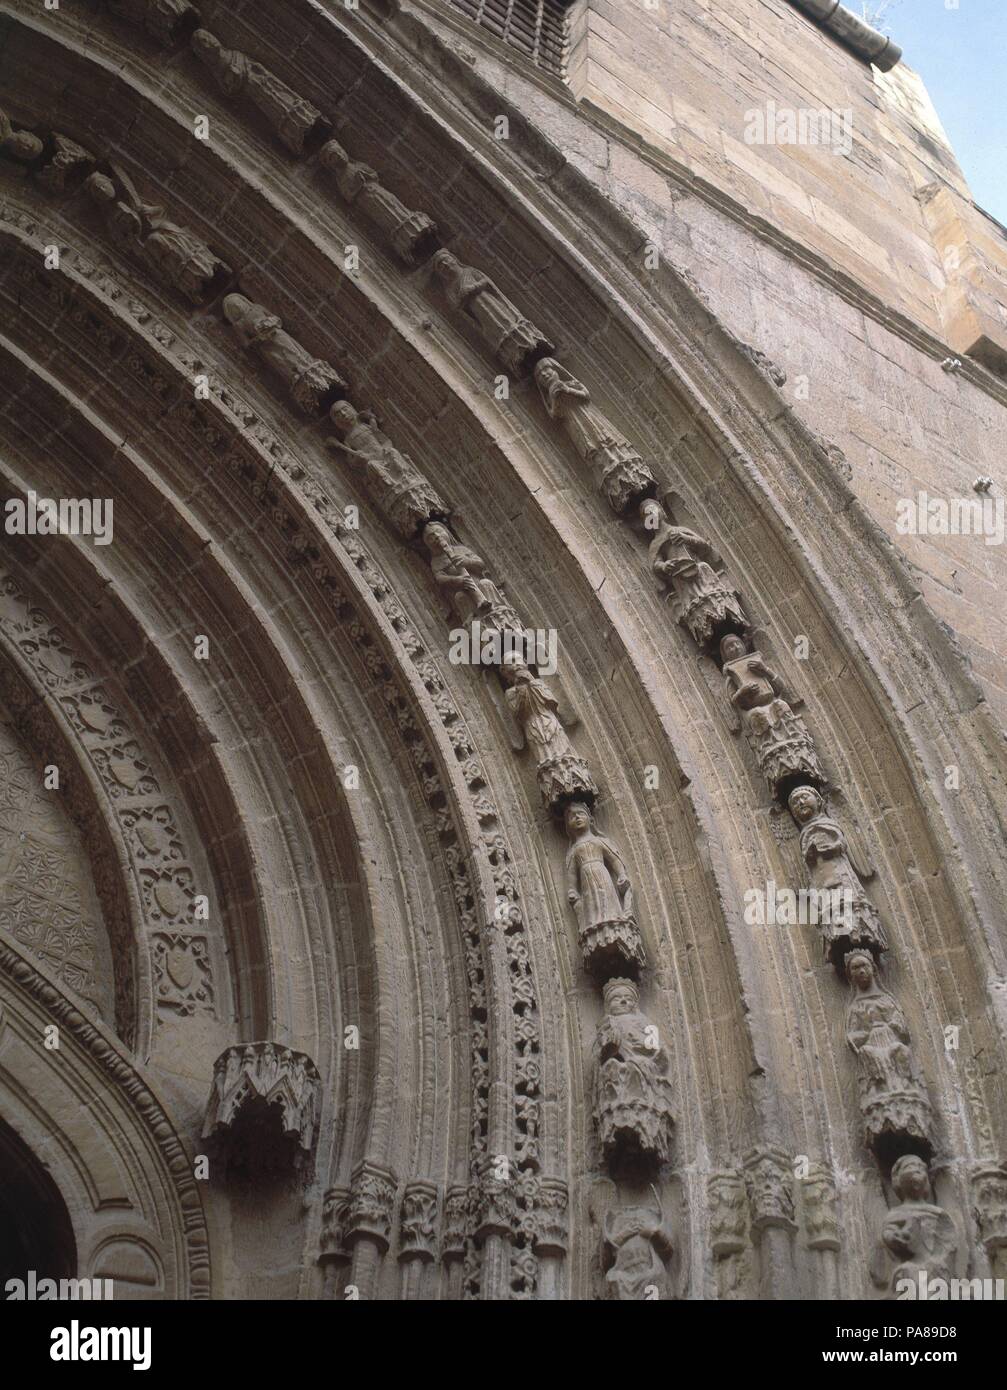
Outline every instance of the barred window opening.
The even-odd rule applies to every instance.
[[[540,68],[561,78],[565,75],[568,50],[567,16],[572,0],[447,0],[451,6],[513,48],[529,57]]]

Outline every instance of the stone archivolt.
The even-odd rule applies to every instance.
[[[848,887],[854,895],[854,925],[826,942],[826,953],[836,966],[844,954],[854,994],[847,1013],[847,1038],[860,1066],[861,1103],[867,1141],[884,1166],[897,1153],[891,1179],[901,1203],[888,1214],[883,1235],[884,1246],[916,1268],[949,1269],[955,1252],[947,1214],[928,1203],[931,1108],[912,1056],[904,1017],[893,996],[876,984],[876,962],[888,944],[844,832],[827,813],[821,790],[826,780],[810,735],[759,652],[748,652],[750,621],[715,549],[704,536],[676,524],[654,496],[655,478],[636,450],[591,404],[587,389],[553,357],[554,347],[490,278],[443,250],[433,254],[433,271],[454,310],[467,315],[500,365],[517,377],[533,373],[547,411],[566,431],[616,515],[627,517],[635,506],[650,538],[650,563],[671,601],[673,616],[699,649],[722,657],[727,692],[775,798],[787,797],[814,887]],[[633,1007],[616,1016],[635,1020],[632,1027],[607,1018],[600,1031],[596,1120],[604,1149],[612,1154],[629,1134],[636,1149],[663,1163],[670,1155],[671,1112],[664,1065],[640,1052],[636,1033],[647,1026],[632,982],[615,977],[618,969],[645,966],[622,854],[592,826],[595,780],[563,731],[554,694],[528,666],[500,666],[508,704],[536,754],[539,787],[547,809],[565,817],[581,938],[608,935],[604,950],[585,948],[585,959],[611,1003],[621,992]],[[369,420],[351,408],[332,418],[342,437],[336,448],[368,469],[380,508],[404,539],[422,535],[433,556],[433,576],[464,622],[483,615],[502,625],[519,621],[479,556],[452,536],[431,485]],[[226,93],[250,98],[292,152],[301,155],[329,131],[323,116],[262,66],[199,30],[192,46]],[[224,315],[283,380],[298,408],[320,415],[348,386],[331,365],[312,358],[264,307],[235,292],[224,303]],[[661,1210],[623,1202],[605,1216],[604,1244],[607,1278],[619,1298],[643,1297],[652,1283],[666,1293],[665,1262],[673,1250]],[[473,1243],[520,1229],[521,1200],[491,1177],[491,1154],[474,1165],[479,1179],[446,1194],[444,1251],[471,1261]],[[357,1170],[350,1188],[331,1188],[323,1256],[363,1238],[387,1249],[396,1184],[391,1171],[367,1163]],[[344,179],[354,169],[358,192],[342,196],[363,206],[407,263],[434,249],[431,230],[388,194],[368,166],[352,166],[340,145],[325,158]],[[794,1228],[787,1154],[760,1148],[745,1162],[752,1231]],[[407,1188],[400,1220],[410,1233],[403,1253],[427,1254],[437,1194],[425,1181]],[[166,42],[177,38],[189,22],[189,7],[117,2],[112,6]],[[718,1175],[716,1254],[731,1255],[742,1238],[737,1177]],[[534,1286],[534,1270],[525,1268],[537,1245],[560,1249],[559,1237],[554,1233],[514,1246],[519,1294]],[[814,1249],[833,1249],[828,1193],[813,1224]],[[10,130],[3,152],[26,164],[40,157]],[[538,1125],[525,1114],[523,1133],[535,1144]],[[529,1191],[538,1180],[530,1167],[522,1179]],[[344,448],[357,426],[362,447]]]

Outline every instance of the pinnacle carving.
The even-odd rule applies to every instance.
[[[307,1055],[270,1041],[229,1046],[214,1063],[213,1083],[202,1132],[204,1138],[214,1137],[227,1143],[230,1157],[253,1171],[268,1166],[285,1166],[295,1161],[299,1151],[306,1155],[314,1150],[320,1103],[320,1078],[316,1067]]]

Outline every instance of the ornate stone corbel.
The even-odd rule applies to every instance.
[[[327,439],[328,446],[338,453],[356,473],[360,474],[370,496],[403,539],[413,540],[431,518],[447,516],[449,509],[409,458],[394,447],[390,439],[379,428],[377,418],[369,411],[358,412],[349,401],[340,400],[330,408],[329,415],[338,437]]]
[[[720,647],[726,692],[738,726],[742,728],[774,797],[778,798],[794,780],[824,787],[826,778],[805,723],[782,696],[780,678],[769,666],[759,651],[749,652],[745,640],[733,632],[721,638]]]
[[[829,815],[822,795],[814,786],[800,785],[791,791],[787,802],[793,819],[800,828],[800,850],[808,869],[810,882],[822,902],[829,901],[843,905],[838,914],[830,912],[828,921],[820,921],[825,956],[839,972],[845,971],[846,957],[852,949],[867,949],[876,961],[889,947],[879,913],[867,897],[861,878],[869,876],[872,870],[856,852],[839,823]]]
[[[207,29],[197,28],[190,38],[191,50],[209,71],[219,89],[228,96],[246,98],[257,108],[288,150],[299,156],[316,148],[331,135],[331,125],[313,105],[289,88],[267,68],[238,50],[225,48]]]
[[[655,1027],[640,1010],[637,986],[632,980],[617,977],[607,980],[604,987],[605,1016],[595,1039],[594,1117],[602,1147],[609,1161],[637,1157],[663,1163],[670,1158],[673,1127],[672,1088],[668,1073],[669,1060]]]
[[[855,950],[846,957],[846,969],[852,992],[846,1015],[846,1038],[859,1063],[859,1095],[866,1142],[881,1162],[908,1151],[929,1157],[932,1150],[930,1136],[932,1117],[929,1101],[912,1053],[911,1040],[905,1017],[895,997],[878,985],[875,960],[869,951]]]
[[[599,489],[617,515],[624,515],[643,498],[656,491],[656,479],[633,446],[593,404],[587,388],[553,357],[545,357],[535,363],[534,376],[543,402],[550,416],[560,421],[578,453],[591,469]]]
[[[475,268],[464,265],[448,251],[440,250],[433,257],[432,265],[452,307],[465,314],[473,322],[501,365],[512,375],[522,377],[529,374],[538,359],[555,353],[555,347],[498,288],[494,282]]]
[[[584,801],[572,801],[564,809],[564,824],[570,844],[566,859],[567,897],[577,917],[579,942],[585,966],[597,979],[603,980],[614,974],[638,975],[647,962],[634,912],[632,888],[622,856],[612,841],[596,832],[590,807]]]
[[[428,259],[439,246],[436,224],[426,214],[408,209],[382,185],[375,170],[366,164],[351,160],[345,148],[335,139],[329,139],[321,148],[318,158],[321,165],[334,174],[341,196],[349,203],[359,207],[377,226],[401,260],[412,267]]]
[[[241,294],[233,293],[224,297],[223,308],[225,318],[236,330],[245,348],[253,351],[264,360],[283,381],[298,408],[307,415],[320,415],[345,396],[348,384],[338,371],[328,362],[314,358],[290,335],[283,330],[281,320]]]
[[[314,1148],[319,1108],[320,1077],[313,1061],[306,1055],[276,1043],[265,1041],[231,1046],[220,1055],[214,1065],[213,1083],[202,1133],[204,1138],[219,1136],[238,1136],[249,1141],[245,1150],[255,1164],[259,1161],[258,1147],[269,1135],[278,1116],[283,1140],[295,1140],[300,1151],[309,1152]]]
[[[676,621],[686,628],[698,646],[708,651],[728,632],[747,633],[750,627],[739,593],[723,576],[723,561],[712,545],[696,532],[672,522],[661,504],[652,498],[646,498],[639,505],[639,514],[646,534],[650,535],[649,556],[653,571],[667,591]]]

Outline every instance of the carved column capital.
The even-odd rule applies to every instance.
[[[540,1180],[535,1208],[534,1250],[540,1255],[565,1255],[568,1245],[568,1212],[569,1198],[567,1181],[556,1177],[545,1177]]]
[[[389,1248],[397,1180],[392,1170],[369,1160],[363,1160],[355,1169],[352,1177],[349,1210],[346,1225],[346,1242],[351,1245],[361,1238],[370,1238],[384,1253]]]
[[[404,1190],[400,1210],[400,1248],[398,1258],[402,1260],[414,1259],[433,1260],[437,1252],[437,1233],[439,1198],[439,1189],[435,1183],[424,1180],[416,1180],[407,1184]]]
[[[973,1211],[983,1245],[992,1259],[993,1253],[1007,1248],[1007,1165],[990,1162],[975,1167],[971,1176]]]
[[[326,1191],[323,1198],[322,1229],[320,1237],[319,1263],[347,1261],[350,1255],[346,1240],[346,1227],[349,1215],[351,1199],[351,1190],[346,1187],[333,1187]]]
[[[741,1253],[746,1247],[747,1213],[747,1195],[745,1178],[740,1172],[734,1170],[711,1173],[707,1181],[707,1192],[710,1215],[712,1252],[717,1259]]]
[[[800,1183],[808,1245],[809,1249],[839,1251],[840,1245],[837,1205],[838,1199],[836,1182],[831,1170],[819,1163],[811,1163],[806,1177]]]

